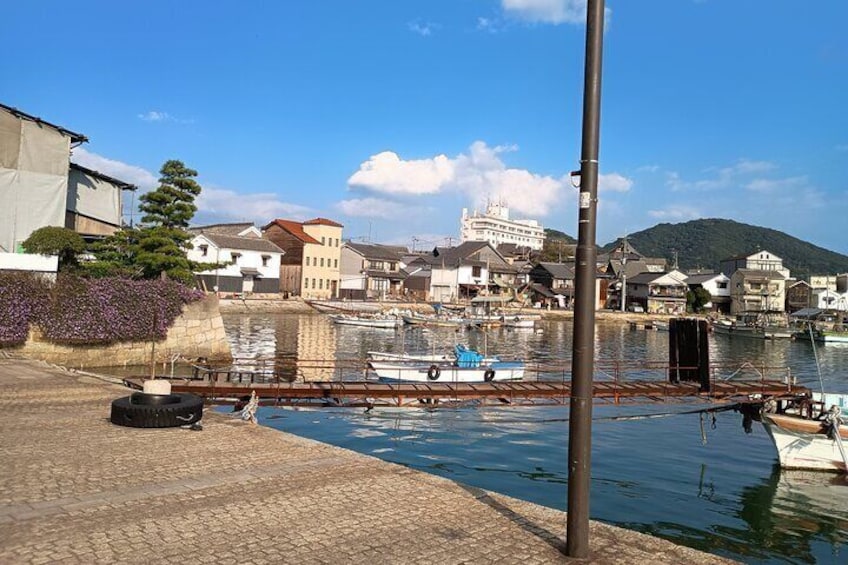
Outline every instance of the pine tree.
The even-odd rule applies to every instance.
[[[199,264],[189,261],[186,254],[191,236],[186,230],[197,209],[194,200],[201,192],[201,187],[194,179],[197,175],[196,171],[186,167],[180,160],[169,160],[161,168],[160,184],[158,188],[141,196],[139,208],[144,214],[139,228],[125,228],[93,248],[92,252],[99,260],[87,267],[92,276],[128,275],[143,278],[155,278],[165,275],[172,279],[191,284],[194,278],[193,271]]]
[[[179,160],[169,160],[161,168],[160,186],[154,191],[149,192],[141,196],[139,210],[145,214],[141,219],[144,224],[186,230],[197,209],[193,201],[201,193],[201,187],[194,179],[197,175],[196,171],[188,168]]]

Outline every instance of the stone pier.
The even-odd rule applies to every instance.
[[[111,401],[130,392],[102,377],[66,371],[41,362],[0,357],[0,452],[3,472],[0,476],[0,563],[83,563],[350,564],[564,563],[565,514],[369,457],[207,411],[203,420],[203,430],[122,428],[109,423]],[[649,536],[594,522],[591,528],[591,562],[631,564],[727,563],[722,559]]]

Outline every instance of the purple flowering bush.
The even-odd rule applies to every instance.
[[[42,278],[31,273],[0,273],[0,346],[23,343],[27,338],[30,322],[41,318],[45,312],[49,299],[49,283]]]
[[[40,295],[22,290],[17,286],[4,283],[4,278],[0,274],[0,345],[22,343],[26,339],[29,322],[37,324],[47,339],[58,343],[101,344],[123,341],[133,341],[165,338],[168,329],[181,312],[183,305],[203,297],[203,293],[171,280],[134,280],[118,278],[87,279],[60,274],[52,288]],[[13,291],[24,305],[9,305],[3,293]],[[7,332],[5,320],[19,320],[21,312],[29,313],[24,322],[18,321]]]

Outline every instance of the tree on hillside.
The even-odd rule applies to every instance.
[[[58,255],[59,270],[70,270],[78,267],[78,255],[84,251],[86,244],[82,237],[73,230],[64,227],[46,226],[33,231],[30,235],[22,244],[24,250],[29,253],[47,255]]]

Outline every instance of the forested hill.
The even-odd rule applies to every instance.
[[[754,226],[723,219],[701,219],[678,224],[664,223],[627,236],[628,241],[637,251],[646,256],[667,258],[671,266],[676,251],[679,268],[684,269],[702,268],[718,270],[721,259],[751,254],[760,249],[768,251],[780,257],[794,278],[804,278],[812,274],[826,275],[848,272],[848,256],[824,249],[776,230]],[[614,248],[617,242],[612,242],[603,247],[601,251],[608,251]]]

